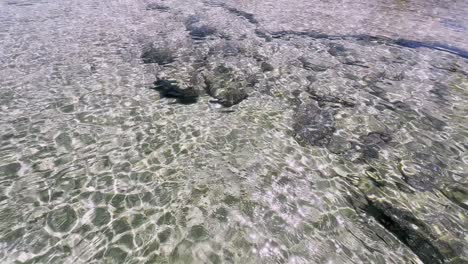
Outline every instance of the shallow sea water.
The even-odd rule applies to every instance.
[[[467,1],[267,1],[198,1],[164,0],[58,1],[0,0],[0,263],[468,263],[467,211],[468,207],[468,21]],[[184,104],[153,89],[155,79],[163,75],[180,81],[195,71],[210,72],[217,65],[227,65],[252,82],[247,98],[231,107],[224,107],[204,93],[194,103]],[[171,58],[163,63],[143,61],[141,55],[147,45],[167,50]]]

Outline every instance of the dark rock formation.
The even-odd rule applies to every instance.
[[[238,16],[242,17],[248,21],[249,22],[253,24],[258,24],[258,22],[255,18],[253,14],[231,7],[225,6],[223,7],[231,13]]]
[[[330,46],[329,50],[328,48],[328,53],[333,56],[336,57],[340,56],[344,56],[348,55],[348,49],[346,49],[343,45],[339,44],[335,44],[333,42]]]
[[[379,152],[382,147],[386,144],[391,141],[390,135],[386,133],[376,132],[372,132],[368,134],[360,137],[360,142],[355,145],[360,147],[358,151],[362,154],[361,155],[360,160],[367,161],[373,159],[379,159]]]
[[[165,47],[156,47],[152,44],[148,44],[150,45],[145,46],[142,51],[141,58],[144,63],[155,63],[159,65],[163,65],[168,64],[174,62],[175,57],[173,53],[169,48]]]
[[[419,258],[424,263],[464,263],[462,258],[464,234],[453,232],[444,233],[442,237],[439,230],[441,222],[449,226],[454,224],[443,216],[432,218],[428,218],[418,210],[406,205],[404,201],[408,199],[420,199],[420,197],[413,192],[407,192],[399,197],[394,195],[400,184],[394,184],[387,181],[380,171],[371,168],[363,175],[361,175],[359,180],[353,181],[349,178],[345,179],[358,188],[351,188],[347,191],[350,195],[348,200],[357,212],[362,212],[363,221],[369,224],[368,226],[377,234],[382,232],[381,228],[392,234],[403,244],[412,250]],[[380,225],[375,225],[367,219],[372,218]],[[379,236],[383,241],[387,240]]]
[[[304,57],[300,57],[299,60],[302,64],[302,67],[308,70],[311,70],[317,72],[321,72],[325,71],[331,67],[333,66],[329,63],[322,60],[316,60],[309,58]]]
[[[399,240],[412,249],[415,254],[425,263],[444,263],[444,257],[440,251],[441,250],[432,243],[436,240],[430,233],[429,228],[424,223],[420,221],[409,212],[394,207],[390,204],[383,202],[369,202],[367,206],[364,209],[368,214],[376,219],[383,227],[396,236]]]
[[[203,77],[196,71],[194,70],[190,72],[179,71],[181,72],[171,74],[170,76],[166,76],[162,74],[156,78],[158,79],[154,82],[155,86],[154,89],[159,90],[161,97],[177,98],[178,102],[184,104],[189,104],[197,102],[198,97],[203,94],[205,89]]]
[[[231,106],[239,103],[248,97],[249,82],[244,74],[230,67],[228,67],[221,65],[213,69],[213,71],[207,72],[205,76],[206,88],[207,94],[216,99],[218,103],[226,107],[230,107]]]
[[[160,92],[160,96],[163,97],[173,98],[177,98],[179,103],[185,104],[196,103],[199,95],[197,91],[193,87],[183,88],[177,85],[177,81],[173,80],[158,79],[158,80],[154,82],[155,87],[153,88]]]
[[[275,70],[274,69],[274,67],[270,64],[266,62],[262,62],[261,64],[261,68],[263,72],[267,72]]]
[[[435,156],[428,154],[419,152],[415,152],[406,159],[411,162],[400,163],[399,168],[401,174],[404,181],[414,188],[420,191],[431,191],[437,188],[446,177],[444,174],[444,168],[446,165]]]
[[[356,105],[355,104],[352,100],[348,99],[344,99],[336,96],[319,94],[316,90],[311,87],[310,86],[307,90],[310,95],[311,99],[312,99],[318,102],[319,106],[323,106],[327,103],[339,104],[340,106],[347,107],[353,107]]]
[[[315,146],[324,146],[328,144],[332,135],[335,131],[334,122],[333,112],[330,110],[322,109],[314,104],[305,104],[300,106],[296,113],[294,118],[295,120],[293,127],[295,133],[295,137],[298,142],[303,144],[306,143]]]
[[[410,249],[425,263],[443,263],[457,260],[463,250],[460,219],[450,213],[443,212],[439,215],[430,211],[446,206],[445,202],[452,203],[451,210],[466,210],[467,191],[456,184],[450,185],[451,172],[446,159],[437,153],[436,141],[424,140],[431,148],[427,149],[397,142],[406,136],[415,143],[421,130],[433,132],[444,130],[449,124],[446,117],[433,110],[435,104],[447,107],[440,102],[449,102],[457,91],[452,86],[432,85],[434,81],[422,78],[411,68],[420,61],[402,52],[400,47],[393,47],[397,52],[385,46],[381,54],[374,54],[371,49],[382,43],[395,44],[390,40],[361,36],[349,36],[335,37],[313,32],[278,32],[270,34],[257,28],[255,41],[250,43],[244,35],[233,36],[210,27],[202,23],[198,17],[191,17],[186,23],[186,27],[195,44],[186,48],[200,57],[188,59],[181,55],[168,67],[163,67],[164,76],[159,76],[155,84],[163,96],[176,98],[182,103],[186,101],[194,102],[200,95],[207,94],[218,104],[227,107],[240,103],[250,95],[269,96],[296,110],[292,129],[295,139],[302,145],[311,148],[326,148],[326,154],[333,153],[333,162],[340,163],[348,167],[359,176],[342,176],[345,180],[359,182],[352,187],[355,194],[353,207],[362,218],[363,228],[372,232],[386,243],[390,241],[401,248]],[[248,20],[254,17],[236,10],[229,10],[234,14]],[[358,171],[364,166],[372,166],[362,176]],[[216,218],[225,219],[222,211]],[[415,104],[415,95],[422,99]],[[262,46],[256,51],[257,40]],[[262,96],[251,101],[263,100]],[[413,126],[406,126],[409,121]]]
[[[146,6],[146,10],[156,10],[165,11],[169,10],[169,7],[159,4],[155,3],[150,3]]]
[[[209,36],[214,34],[216,33],[216,29],[213,27],[205,25],[199,26],[197,26],[189,25],[187,28],[191,37],[196,40],[202,40]]]
[[[376,132],[372,132],[364,136],[361,136],[362,143],[365,145],[379,145],[384,144],[390,142],[392,138],[391,137],[390,135],[386,133]]]
[[[421,119],[422,123],[427,125],[439,131],[441,131],[447,126],[446,122],[443,121],[427,113],[423,112],[424,117]]]
[[[453,202],[462,208],[466,210],[468,210],[468,188],[466,187],[453,184],[450,185],[446,186],[444,186],[441,190],[443,194]]]

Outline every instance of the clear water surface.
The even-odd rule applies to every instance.
[[[392,1],[348,0],[327,1],[283,0],[244,1],[150,0],[0,0],[0,263],[468,263],[467,233],[468,185],[468,1],[445,1],[397,0]],[[195,102],[185,103],[152,89],[157,78],[170,78],[179,83],[192,83],[192,74],[215,74],[221,64],[233,70],[232,78],[221,83],[227,87],[248,83],[247,97],[228,108],[216,102],[217,91],[199,96]],[[142,52],[150,46],[156,53],[154,60],[142,61]]]

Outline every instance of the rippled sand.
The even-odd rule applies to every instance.
[[[468,78],[467,25],[468,5],[465,1],[442,2],[436,1],[195,1],[168,0],[164,1],[2,1],[0,10],[0,263],[468,263],[467,233],[468,187]],[[182,86],[195,87],[193,76],[200,76],[227,89],[214,90],[204,86],[189,103],[181,99]],[[176,91],[154,90],[157,78],[174,81]],[[243,89],[241,99],[224,103],[229,89]],[[222,66],[229,70],[228,78],[216,71]]]

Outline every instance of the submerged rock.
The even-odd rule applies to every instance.
[[[314,88],[310,87],[307,90],[310,96],[310,98],[318,102],[319,106],[324,106],[327,104],[337,104],[344,107],[353,107],[357,104],[350,99],[341,98],[337,96],[325,94],[319,94]],[[309,80],[313,81],[312,77],[309,78]]]
[[[148,5],[147,3],[146,10],[156,10],[165,11],[169,10],[169,7],[159,4],[155,3],[149,3]]]
[[[369,177],[366,177],[361,179],[358,187],[364,199],[354,204],[362,209],[368,216],[372,217],[384,228],[412,250],[424,263],[446,263],[452,261],[455,263],[464,263],[462,259],[463,251],[463,235],[452,230],[441,235],[441,224],[446,228],[454,224],[448,219],[444,219],[444,215],[434,218],[421,217],[425,214],[415,209],[409,204],[406,204],[407,199],[411,199],[413,204],[415,199],[421,199],[421,195],[414,195],[405,198],[401,197],[395,197],[395,192],[389,186],[376,184],[375,180]],[[422,200],[419,202],[423,205],[428,202]]]
[[[265,72],[273,71],[274,69],[274,67],[270,64],[266,62],[262,62],[261,67],[262,71]]]
[[[151,63],[155,63],[159,65],[165,65],[174,62],[175,58],[173,51],[166,47],[156,47],[152,44],[149,44],[144,47],[142,51],[141,58],[143,62],[148,64]]]
[[[50,212],[47,217],[47,223],[50,228],[55,232],[68,232],[75,226],[77,219],[77,215],[75,211],[72,207],[67,205],[68,206],[61,207],[63,208],[56,209]]]
[[[189,30],[189,33],[192,38],[198,40],[202,40],[209,36],[214,34],[216,33],[216,29],[213,27],[205,25],[199,26],[195,26],[189,25],[191,26],[187,27],[187,30]]]
[[[303,68],[308,69],[306,70],[311,70],[315,72],[323,72],[334,66],[330,62],[325,60],[315,59],[305,57],[301,57],[298,59],[301,63]]]
[[[253,14],[247,12],[231,7],[224,5],[222,6],[225,8],[230,12],[238,16],[242,17],[248,21],[253,24],[258,24],[258,22],[255,18]]]
[[[360,159],[364,161],[368,161],[372,159],[378,159],[380,150],[384,147],[385,144],[389,143],[392,139],[390,135],[386,133],[376,132],[372,132],[368,134],[360,137],[360,141],[355,143],[355,147],[356,151],[360,153]]]
[[[335,154],[341,154],[345,153],[352,148],[352,144],[345,139],[345,138],[339,136],[336,136],[332,137],[328,146],[327,145],[327,149],[331,152]]]
[[[441,212],[440,217],[426,209],[442,208],[431,205],[449,200],[460,209],[466,209],[466,190],[462,188],[448,187],[434,200],[432,195],[444,186],[451,176],[444,164],[445,159],[438,159],[434,151],[430,149],[416,149],[401,142],[416,138],[421,128],[428,131],[441,131],[451,124],[444,115],[434,115],[431,103],[434,99],[443,100],[451,96],[445,87],[437,87],[430,91],[419,85],[420,77],[412,70],[413,64],[406,64],[390,52],[382,52],[390,57],[385,61],[378,55],[364,47],[340,41],[344,44],[313,40],[318,44],[312,47],[308,41],[301,42],[297,39],[287,40],[294,43],[288,46],[282,40],[274,39],[275,45],[266,44],[256,51],[256,43],[241,42],[232,38],[225,39],[212,28],[203,25],[197,17],[191,17],[186,23],[186,28],[194,41],[183,49],[191,56],[178,56],[172,64],[162,68],[155,83],[162,96],[176,98],[181,102],[195,102],[198,97],[207,94],[218,104],[229,107],[241,102],[253,94],[261,94],[290,108],[296,108],[292,130],[296,141],[303,145],[325,147],[333,162],[340,163],[352,171],[346,180],[357,181],[359,186],[353,186],[358,194],[359,205],[352,204],[358,215],[363,215],[366,230],[385,235],[379,238],[388,245],[394,244],[401,248],[410,249],[425,263],[442,263],[454,260],[461,251],[459,231],[461,217]],[[209,233],[200,225],[190,229],[189,238],[194,241],[202,241],[209,238]],[[355,176],[362,167],[369,165],[378,169],[366,172],[368,176]],[[221,210],[212,215],[215,220],[226,221],[226,211]],[[393,168],[392,172],[380,173],[387,168]],[[258,97],[251,101],[256,103],[265,97]],[[166,62],[158,57],[160,53],[156,51],[156,60]],[[414,126],[404,126],[409,120]],[[278,225],[282,224],[281,219],[276,219]],[[427,138],[424,145],[430,145]]]
[[[216,32],[216,28],[212,26],[200,23],[201,20],[199,16],[195,16],[193,15],[188,17],[186,21],[184,22],[186,30],[189,31],[190,36],[195,40],[202,40],[211,35],[215,34]]]
[[[342,56],[346,56],[348,53],[348,49],[343,46],[344,45],[339,44],[331,43],[329,48],[328,51],[329,54],[335,57]]]
[[[459,206],[465,209],[466,210],[468,210],[468,188],[460,185],[451,184],[453,185],[444,186],[441,191],[448,198]]]
[[[320,108],[314,104],[306,104],[300,106],[296,113],[294,118],[295,120],[293,127],[295,134],[296,140],[300,143],[305,143],[316,146],[323,146],[327,145],[330,141],[331,136],[332,136],[336,129],[334,125],[334,119],[333,114],[331,110],[325,110]]]
[[[420,191],[431,191],[440,187],[442,183],[448,179],[448,173],[446,170],[447,166],[441,157],[431,153],[431,151],[428,147],[422,146],[421,149],[414,149],[407,155],[402,157],[398,165],[398,168],[403,180],[409,185]],[[407,146],[412,148],[412,145]]]
[[[196,90],[192,87],[182,88],[178,85],[176,80],[169,80],[159,79],[154,82],[155,85],[155,89],[159,91],[161,97],[173,98],[177,98],[180,103],[186,104],[193,103],[197,102],[198,94]]]
[[[371,132],[364,136],[361,136],[360,138],[363,144],[366,145],[379,145],[384,144],[390,142],[392,138],[391,137],[390,135],[386,133],[376,132]]]
[[[168,76],[164,74],[160,74],[157,79],[154,83],[155,87],[153,88],[159,91],[161,97],[176,98],[179,103],[188,104],[197,102],[198,97],[203,94],[205,89],[204,82],[202,76],[196,71],[194,70],[190,72],[183,71],[179,71]]]
[[[429,228],[421,221],[409,212],[397,208],[388,203],[377,201],[379,202],[370,202],[365,209],[366,212],[373,217],[384,227],[390,232],[396,236],[399,240],[412,249],[415,254],[425,263],[444,263],[444,257],[438,248],[432,242],[436,239],[429,232]]]
[[[220,65],[213,69],[214,70],[209,72],[205,75],[206,89],[207,93],[212,97],[216,99],[218,103],[226,107],[230,107],[231,106],[239,103],[248,97],[249,82],[245,75],[241,72],[236,70],[233,68]]]

